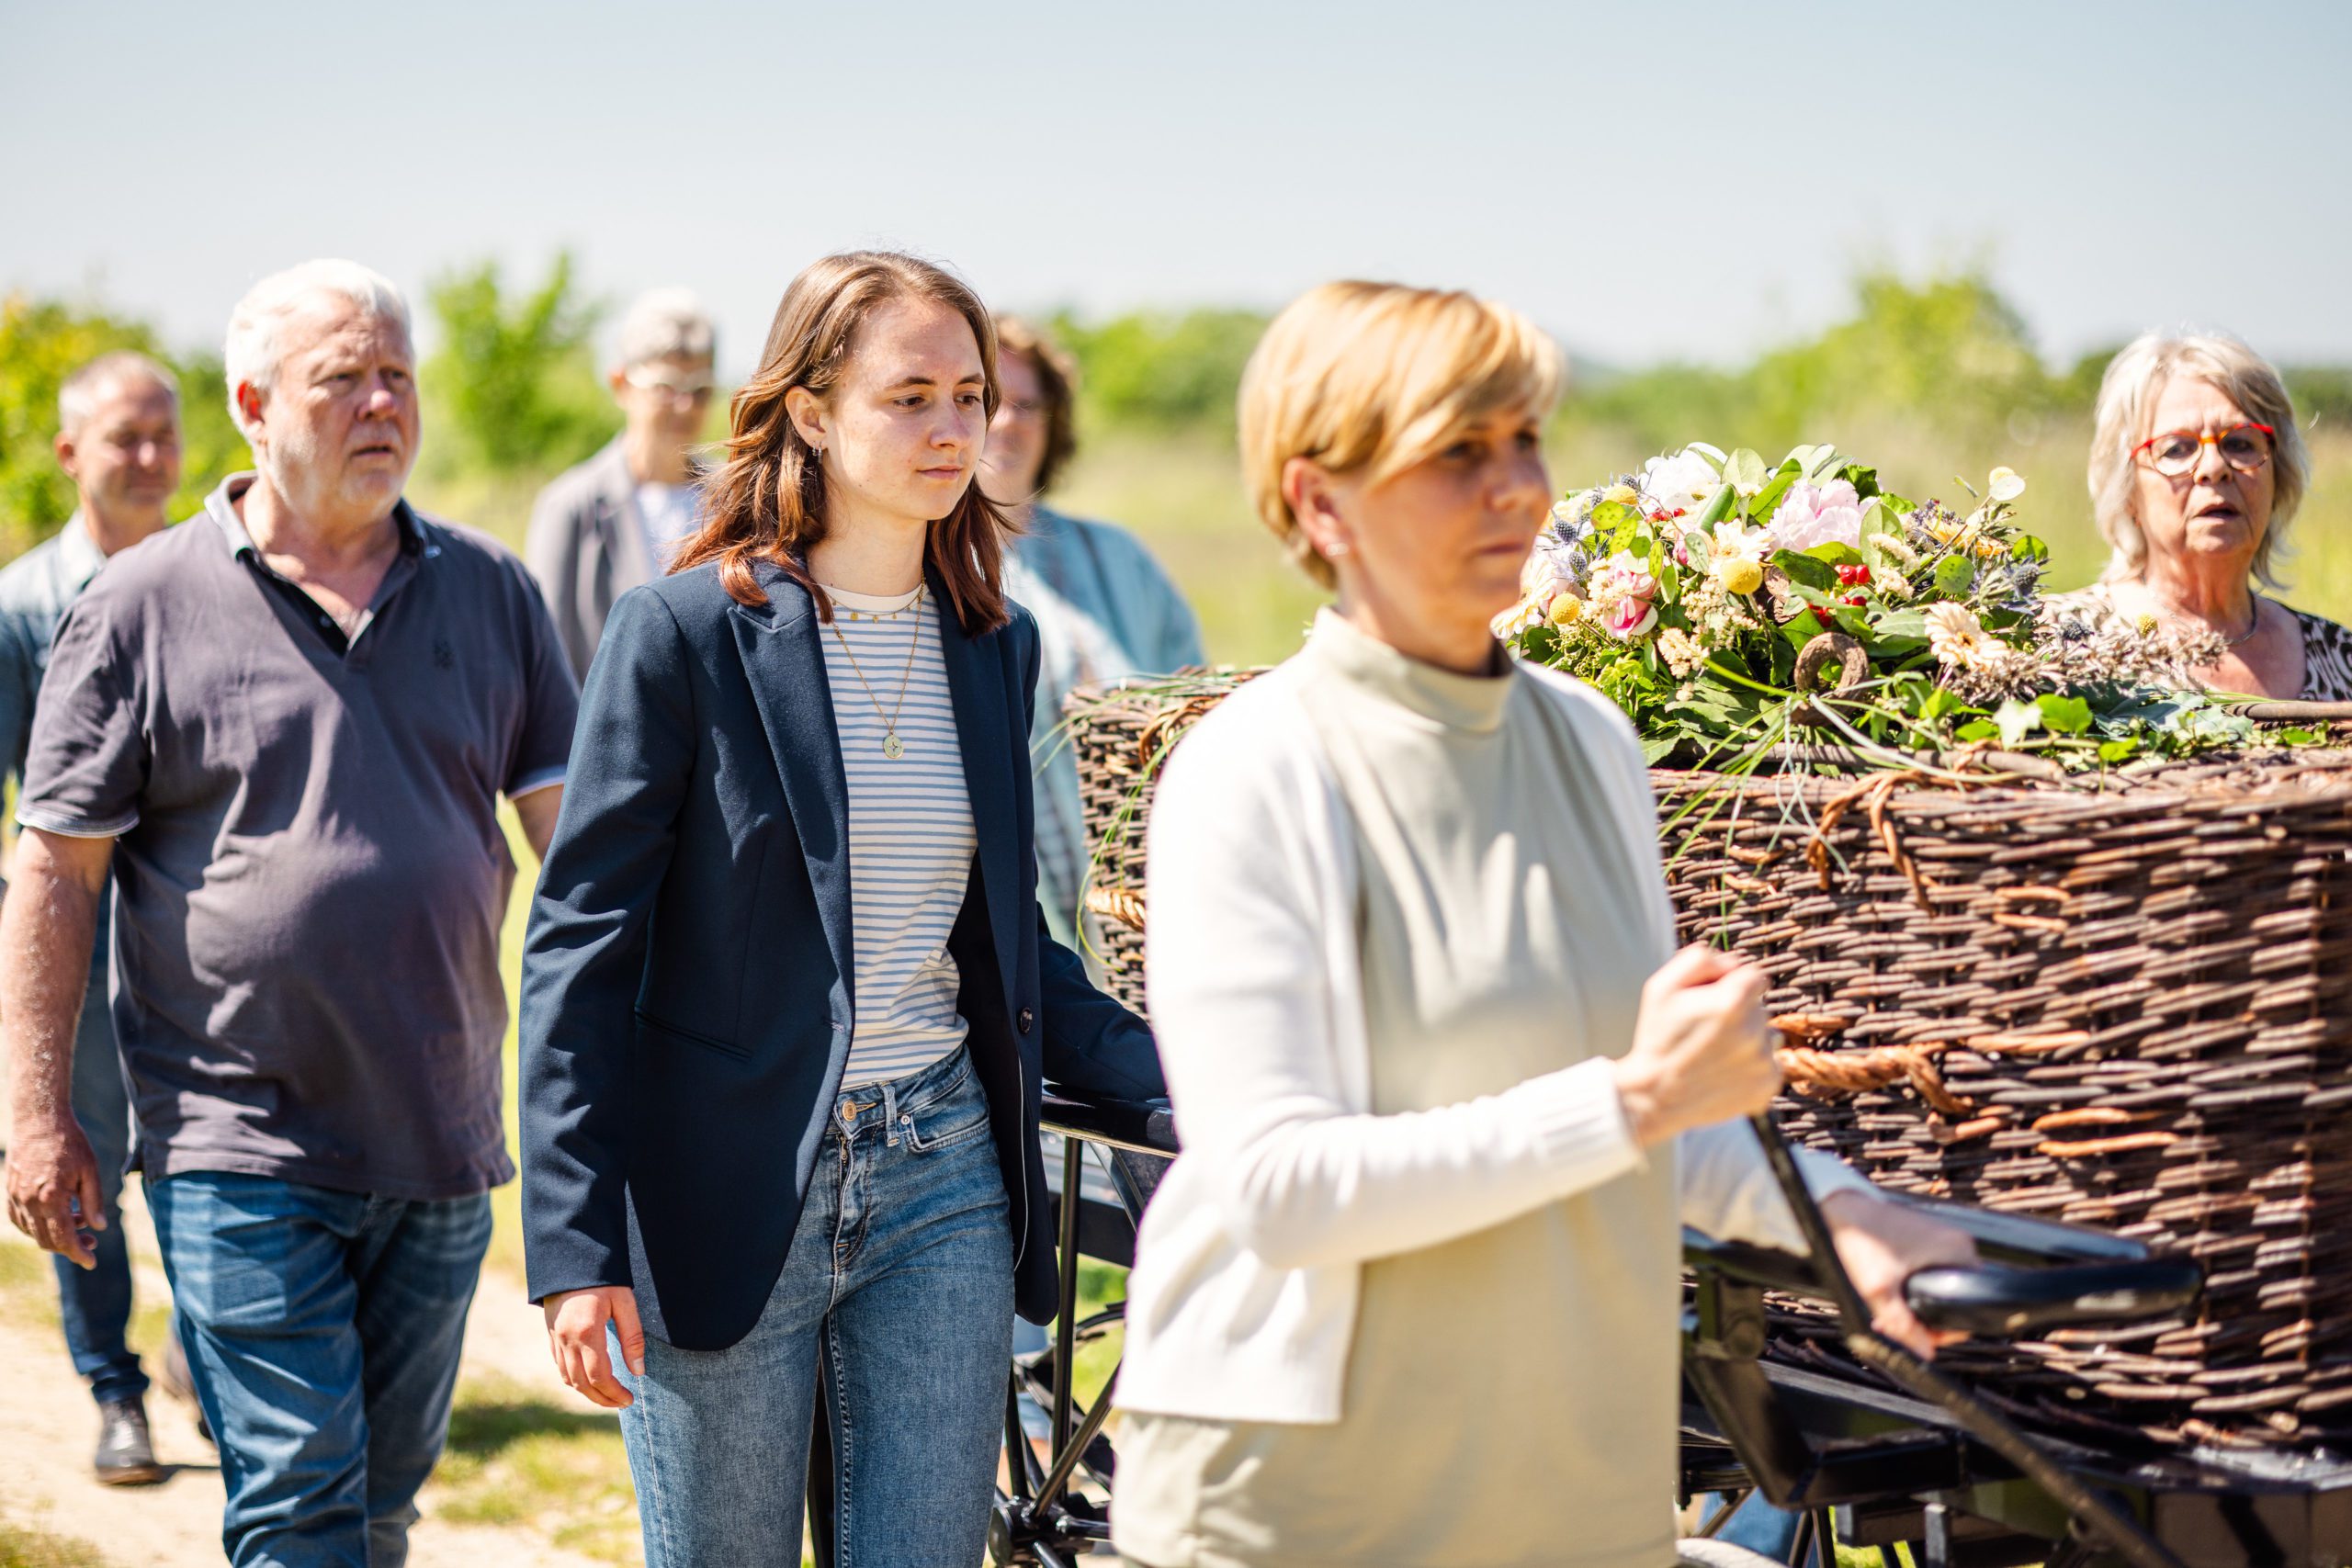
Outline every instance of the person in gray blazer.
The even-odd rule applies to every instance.
[[[650,290],[633,303],[621,323],[619,364],[609,372],[609,385],[627,420],[622,433],[597,454],[557,478],[538,495],[526,535],[526,559],[539,583],[575,673],[584,679],[612,605],[622,593],[665,572],[669,560],[697,525],[700,470],[693,456],[714,392],[715,327],[693,294],[681,288]]]

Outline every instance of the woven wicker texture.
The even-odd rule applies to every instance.
[[[2043,1344],[1957,1347],[1946,1358],[2023,1418],[2103,1443],[2303,1448],[2352,1441],[2352,773],[2340,752],[2152,770],[2095,788],[1908,774],[1654,773],[1669,884],[1685,940],[1727,942],[1768,969],[1792,1084],[1779,1109],[1784,1130],[1893,1187],[2101,1226],[2198,1258],[2209,1271],[2208,1298],[2195,1321],[2132,1331],[2065,1333]],[[1141,1008],[1142,847],[1155,768],[1215,694],[1131,691],[1072,703],[1111,984]],[[1800,1359],[1838,1357],[1826,1324],[1783,1311],[1773,1353]]]

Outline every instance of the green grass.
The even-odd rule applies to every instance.
[[[50,1257],[12,1226],[0,1228],[0,1322],[39,1328],[53,1329],[60,1320],[56,1281]]]
[[[0,1568],[114,1568],[113,1561],[85,1540],[9,1521],[0,1519]]]
[[[612,1416],[573,1401],[559,1404],[507,1380],[473,1375],[460,1382],[452,1410],[447,1444],[424,1504],[429,1514],[456,1522],[528,1529],[565,1549],[616,1563],[641,1560],[636,1502],[618,1423]]]

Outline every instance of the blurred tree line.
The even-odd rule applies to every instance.
[[[1993,453],[2036,439],[2049,423],[2086,418],[2111,347],[2056,367],[2043,363],[2023,320],[1980,273],[1965,272],[1914,281],[1879,271],[1857,278],[1850,315],[1817,334],[1769,351],[1737,369],[1673,364],[1626,373],[1576,365],[1555,434],[1602,437],[1611,449],[1668,450],[1697,436],[1775,452],[1833,431],[1850,448],[1899,425],[1934,434],[1939,449]],[[417,480],[421,488],[496,512],[602,445],[620,424],[595,363],[593,336],[609,307],[582,294],[571,256],[559,254],[542,280],[514,284],[492,262],[454,269],[433,279],[424,293],[435,351],[421,368],[426,433]],[[0,555],[12,555],[55,529],[73,510],[74,493],[51,458],[57,384],[76,366],[113,347],[140,348],[173,365],[182,378],[187,476],[177,505],[190,512],[221,476],[250,460],[230,420],[217,352],[170,353],[147,324],[96,305],[10,295],[0,300]],[[1079,363],[1081,431],[1193,435],[1229,443],[1239,374],[1267,320],[1249,310],[1209,309],[1084,319],[1064,310],[1048,324]],[[2304,419],[2333,428],[2352,418],[2352,367],[2311,367],[2289,371]]]

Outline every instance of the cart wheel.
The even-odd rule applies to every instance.
[[[1722,1540],[1693,1537],[1677,1541],[1677,1558],[1679,1568],[1788,1568],[1787,1564],[1762,1553]]]

